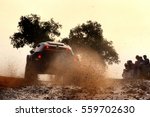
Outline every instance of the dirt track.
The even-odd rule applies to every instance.
[[[41,100],[52,99],[61,99],[59,100],[66,99],[93,99],[140,99],[150,99],[150,81],[146,80],[125,80],[109,79],[109,83],[107,82],[108,83],[104,86],[98,86],[100,87],[96,89],[92,87],[88,88],[84,87],[74,86],[64,85],[64,86],[56,84],[53,84],[53,85],[49,82],[42,82],[38,85],[30,85],[26,86],[24,83],[24,79],[20,78],[2,77],[1,75],[0,80],[0,99],[12,100],[21,99],[37,99]]]

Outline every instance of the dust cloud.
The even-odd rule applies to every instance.
[[[88,48],[80,48],[80,51],[77,52],[77,55],[79,59],[79,62],[75,64],[73,69],[66,70],[68,69],[64,68],[63,73],[63,77],[57,77],[54,79],[53,77],[53,83],[56,84],[70,85],[75,86],[83,87],[90,90],[96,90],[107,85],[108,84],[108,80],[106,79],[106,75],[105,73],[106,67],[103,61],[97,52]],[[59,66],[58,64],[57,66]]]
[[[53,85],[76,86],[83,87],[87,89],[97,89],[100,87],[104,87],[108,84],[109,80],[107,80],[105,70],[106,72],[106,67],[103,60],[102,59],[97,52],[91,49],[87,48],[80,48],[78,52],[75,54],[78,56],[79,60],[78,63],[76,60],[74,65],[73,63],[73,69],[69,69],[67,68],[68,64],[66,64],[66,61],[62,61],[65,65],[65,69],[63,66],[63,70],[62,71],[57,73],[57,75],[51,75],[45,74],[43,75],[39,74],[38,77],[40,81],[49,81],[49,83]],[[23,73],[19,73],[20,66],[16,64],[18,63],[14,61],[12,61],[11,60],[7,62],[7,69],[6,67],[7,76],[12,77],[17,77],[18,75]],[[62,63],[61,64],[56,60],[52,62],[54,63],[53,64],[59,68],[57,69],[62,69],[61,67]],[[46,70],[50,71],[51,70],[51,66],[49,66],[49,69]],[[59,59],[63,59],[60,57],[59,55]],[[20,75],[23,76],[25,75]]]

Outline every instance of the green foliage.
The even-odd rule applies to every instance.
[[[119,58],[117,53],[112,45],[112,41],[107,41],[103,36],[103,31],[100,24],[98,22],[86,21],[88,22],[81,24],[83,25],[79,25],[74,28],[70,30],[69,38],[65,38],[61,41],[68,44],[72,46],[75,51],[76,49],[76,51],[80,49],[80,47],[90,48],[98,53],[103,60],[109,64],[115,63],[119,63]]]
[[[18,48],[23,47],[26,45],[29,45],[30,47],[34,47],[40,42],[46,41],[50,40],[48,41],[53,41],[55,36],[60,36],[60,33],[58,29],[62,27],[61,26],[59,23],[57,23],[52,19],[48,21],[40,21],[41,18],[38,16],[34,14],[30,14],[32,15],[22,16],[21,15],[20,21],[18,23],[18,29],[19,27],[18,31],[20,31],[15,33],[10,37],[11,41],[11,45],[12,44],[14,48]]]

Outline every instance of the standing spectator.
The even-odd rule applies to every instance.
[[[144,64],[147,65],[149,64],[149,60],[146,55],[143,55],[144,60]]]
[[[146,55],[143,55],[144,60],[144,64],[142,70],[143,76],[144,78],[148,78],[150,75],[150,67],[149,60]]]
[[[140,76],[140,67],[141,59],[139,55],[136,55],[135,59],[136,57],[136,60],[134,66],[134,76],[135,78],[139,78]]]
[[[134,72],[134,65],[132,61],[130,60],[128,60],[127,63],[124,64],[125,68],[123,71],[122,77],[128,79],[135,77],[133,76]]]

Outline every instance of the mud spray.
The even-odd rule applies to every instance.
[[[105,71],[106,67],[103,60],[101,58],[98,53],[93,50],[92,50],[88,48],[80,48],[80,50],[77,54],[79,59],[79,64],[75,64],[75,68],[72,72],[72,70],[69,70],[64,76],[66,77],[63,77],[55,78],[53,81],[54,84],[63,84],[65,86],[71,85],[72,86],[78,86],[88,90],[89,91],[94,93],[96,91],[101,87],[105,88],[104,87],[109,83],[110,84],[106,78],[106,76]],[[64,69],[64,74],[66,70],[67,69]]]

